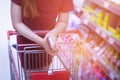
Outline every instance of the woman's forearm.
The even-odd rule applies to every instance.
[[[64,32],[66,30],[69,18],[69,12],[63,12],[65,13],[60,13],[58,17],[58,20],[56,24],[54,29],[53,29],[56,33],[56,35],[59,35],[59,33]]]
[[[38,44],[42,45],[43,41],[43,39],[33,32],[29,27],[30,26],[26,26],[22,21],[22,11],[21,6],[18,5],[13,2],[11,2],[11,16],[12,24],[16,31],[18,32],[25,37],[37,43]]]
[[[57,22],[54,29],[53,30],[57,36],[58,35],[60,34],[58,33],[61,33],[65,31],[67,27],[67,23],[65,22],[64,22],[60,21],[62,22]]]
[[[18,23],[14,25],[13,25],[16,31],[18,32],[25,37],[31,40],[40,45],[44,44],[41,42],[43,42],[43,38],[42,38],[36,34],[23,23]]]

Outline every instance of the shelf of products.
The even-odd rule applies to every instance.
[[[103,72],[104,70],[104,72],[106,75],[107,76],[112,80],[116,79],[114,80],[119,80],[120,78],[119,74],[120,76],[119,68],[120,66],[116,64],[119,63],[119,55],[117,54],[120,54],[116,52],[117,55],[113,55],[114,57],[111,56],[111,59],[110,57],[108,61],[108,58],[110,54],[111,53],[106,53],[106,50],[110,49],[111,52],[112,48],[111,50],[110,47],[110,45],[106,43],[107,42],[103,40],[103,39],[93,32],[92,31],[92,36],[90,35],[88,35],[92,37],[87,37],[86,41],[85,38],[83,41],[83,39],[81,40],[83,43],[87,51],[87,57],[90,56],[90,57],[94,62],[94,63],[100,67]],[[110,64],[111,64],[111,66],[107,66]],[[109,62],[109,64],[106,63]],[[117,67],[116,68],[116,69],[113,68]],[[118,72],[118,73],[116,72],[117,70]],[[91,40],[88,40],[89,39]]]
[[[115,71],[115,69],[114,71],[111,67],[110,69],[110,65],[109,67],[104,60],[102,60],[104,59],[100,57],[102,56],[93,55],[95,54],[97,53],[95,51],[88,47],[88,45],[86,45],[87,49],[89,50],[89,54],[91,54],[92,55],[91,58],[95,63],[96,64],[103,70],[106,75],[110,77],[110,79],[115,80],[113,79],[119,80],[120,77],[119,76]],[[101,54],[102,53],[98,53],[96,54]]]
[[[85,34],[83,34],[86,38],[85,40],[85,38],[82,40],[85,45],[88,54],[96,65],[101,69],[100,72],[101,72],[101,70],[107,75],[110,79],[105,78],[108,80],[120,80],[120,1],[118,2],[113,1],[115,0],[85,0],[85,4],[82,9],[79,16],[77,15],[79,14],[75,15],[78,16],[81,20],[80,20],[83,25],[88,29],[90,29],[86,31],[88,32],[82,32]],[[82,16],[81,14],[82,11]]]
[[[96,24],[90,21],[89,19],[82,17],[82,20],[81,21],[89,28],[95,32],[108,42],[110,44],[117,50],[120,51],[120,41],[116,40],[109,31],[107,31],[102,28]]]
[[[88,3],[90,4],[85,5],[83,9],[84,16],[85,18],[84,23],[88,24],[89,22],[93,24],[93,27],[95,23],[96,25],[94,26],[101,27],[108,32],[114,37],[112,38],[118,39],[116,40],[120,41],[120,16],[113,13],[109,11],[109,10],[102,7],[94,3],[95,4],[92,3]]]
[[[118,7],[118,5],[111,2],[112,1],[104,0],[89,0],[92,2],[99,5],[100,6],[107,9],[108,10],[114,13],[115,13],[115,14],[120,16],[120,4]]]

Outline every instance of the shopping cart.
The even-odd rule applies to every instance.
[[[16,44],[15,49],[16,47],[17,57],[17,64],[14,58],[14,56],[12,50],[14,48],[10,47],[12,46],[10,37],[14,35],[16,36],[21,35],[14,31],[8,31],[8,46],[10,62],[11,78],[11,80],[79,80],[78,77],[79,77],[78,75],[79,71],[78,73],[79,62],[80,58],[78,57],[79,54],[72,54],[80,52],[79,47],[80,49],[79,37],[78,32],[76,36],[76,32],[73,31],[72,33],[70,32],[60,34],[58,38],[59,51],[57,55],[53,57],[51,57],[51,63],[49,64],[50,61],[49,56],[48,54],[44,55],[41,54],[45,52],[42,48],[42,46],[35,44]],[[45,35],[48,31],[33,31],[37,34],[41,35]],[[25,47],[21,50],[19,50],[19,47]],[[44,67],[44,65],[47,65],[47,68]],[[72,35],[74,37],[69,37]],[[75,56],[76,55],[77,55],[77,57]],[[75,39],[72,39],[73,38]],[[22,59],[24,60],[21,60]]]

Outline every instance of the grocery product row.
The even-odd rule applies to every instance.
[[[86,5],[83,9],[83,14],[82,19],[84,24],[88,25],[88,27],[89,27],[93,30],[99,34],[102,34],[99,36],[101,36],[106,39],[110,41],[108,41],[111,45],[113,42],[113,45],[116,45],[118,48],[119,51],[120,46],[119,42],[120,44],[120,16],[108,11],[103,8],[102,8],[95,4],[91,3],[90,5],[90,3]],[[115,44],[114,43],[115,41]]]
[[[84,47],[87,49],[84,51],[88,51],[86,52],[88,57],[89,54],[89,57],[94,61],[92,62],[96,62],[94,63],[99,66],[104,73],[109,76],[111,80],[115,79],[116,77],[117,79],[118,80],[119,80],[120,70],[119,71],[120,65],[119,66],[120,62],[120,52],[113,48],[110,44],[105,41],[107,40],[105,40],[93,31],[92,32],[90,31],[89,33],[85,32],[86,33],[88,37],[82,39],[83,44],[84,42]],[[82,30],[81,28],[80,30]]]
[[[85,49],[86,47],[87,55],[89,55],[90,59],[92,59],[95,65],[99,67],[98,71],[102,72],[110,78],[110,80],[118,80],[120,79],[119,75],[120,77],[120,2],[116,0],[84,0],[84,4],[82,9],[79,11],[75,10],[75,15],[79,18],[81,22],[80,23],[80,29],[79,27],[80,32],[82,32],[84,36],[81,40],[84,44]],[[105,79],[105,80],[109,80],[109,79]],[[100,80],[102,80],[101,78]],[[79,6],[78,7],[79,9]]]
[[[85,26],[82,26],[78,32],[79,36],[73,35],[73,33],[66,34],[62,35],[61,42],[66,44],[62,44],[62,50],[63,50],[66,52],[60,55],[62,56],[64,62],[69,62],[70,65],[74,72],[74,69],[77,69],[77,74],[79,79],[82,80],[83,80],[83,77],[86,80],[103,80],[118,80],[120,79],[119,74],[120,76],[120,52],[116,51],[112,46],[107,43],[106,42],[103,38],[99,37],[99,35],[89,29],[89,32],[85,32],[85,29],[82,28]],[[84,33],[86,33],[87,34],[83,36]],[[75,37],[71,38],[71,35]],[[67,63],[64,64],[68,65]],[[75,38],[74,40],[72,39]],[[80,70],[82,69],[83,71]],[[80,77],[81,75],[81,79]],[[70,51],[67,51],[68,50]],[[75,77],[76,79],[76,76]]]

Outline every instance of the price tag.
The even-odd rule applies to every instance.
[[[110,4],[108,2],[104,2],[104,7],[107,8],[108,8]]]
[[[84,19],[83,22],[84,24],[88,25],[89,21],[88,19]]]
[[[96,31],[95,29],[96,33],[100,34],[101,30],[97,28],[96,27]]]
[[[103,31],[101,35],[101,36],[106,39],[106,35]]]
[[[110,72],[109,77],[113,80],[115,77],[114,73]]]
[[[98,58],[103,52],[101,49],[97,54]]]
[[[93,60],[96,61],[96,56],[93,56]]]
[[[48,75],[52,75],[53,71],[52,70],[48,70]]]
[[[109,38],[109,43],[112,44],[114,43],[114,39],[110,37]]]

